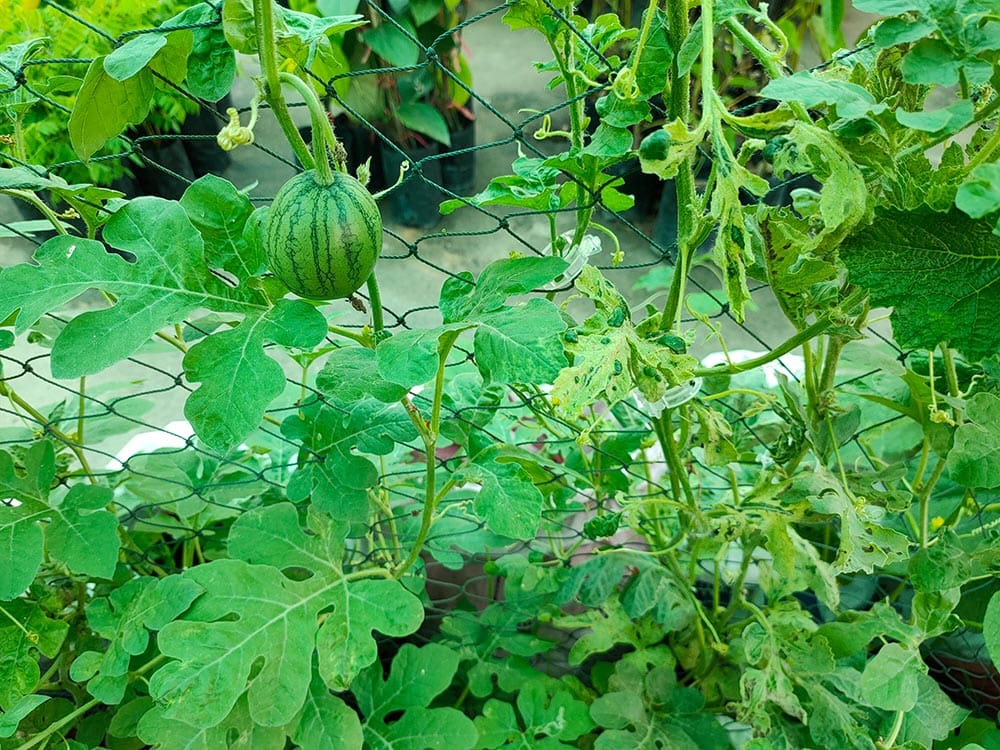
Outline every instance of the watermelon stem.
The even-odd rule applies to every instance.
[[[265,98],[277,120],[296,157],[307,169],[312,167],[312,155],[295,125],[281,90],[279,76],[276,44],[275,40],[273,10],[274,4],[271,0],[253,0],[253,6],[258,56],[263,74]]]
[[[373,270],[367,281],[367,288],[372,311],[372,323],[373,337],[374,341],[378,342],[384,329],[384,322],[380,291],[377,282],[374,270]]]
[[[328,151],[328,145],[336,153],[337,140],[325,110],[310,85],[296,75],[286,72],[280,72],[279,80],[290,85],[297,90],[302,97],[310,112],[312,128],[312,145],[317,181],[321,184],[327,186],[333,184],[333,176]],[[346,166],[341,160],[337,164],[338,171],[346,172]]]

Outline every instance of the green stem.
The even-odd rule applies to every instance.
[[[926,483],[920,490],[919,498],[920,516],[920,545],[923,549],[929,546],[930,539],[929,518],[930,497],[934,488],[944,471],[946,463],[944,459],[939,460]]]
[[[734,17],[730,17],[724,21],[726,27],[750,52],[761,64],[770,79],[775,80],[784,76],[784,72],[779,62],[780,56],[767,49],[759,40]],[[789,106],[796,118],[804,122],[811,122],[808,112],[800,102],[790,102]]]
[[[950,348],[943,344],[941,348],[946,379],[950,396],[957,398],[961,395],[957,378],[957,374],[954,357]],[[957,406],[953,408],[953,419],[957,424],[961,424],[963,420],[963,414],[961,409]]]
[[[301,95],[310,113],[312,129],[312,149],[317,181],[323,185],[330,185],[333,181],[333,175],[328,154],[328,148],[336,152],[336,138],[331,125],[322,104],[310,86],[299,77],[287,72],[280,72],[279,81],[290,85]],[[343,165],[340,161],[338,164],[343,172]]]
[[[364,346],[370,346],[371,343],[368,338],[364,335],[342,327],[328,324],[328,332],[354,341]]]
[[[773,361],[801,346],[805,343],[825,332],[833,323],[828,319],[822,319],[812,324],[791,337],[767,353],[759,357],[730,365],[710,368],[696,368],[692,374],[697,377],[708,377],[720,375],[732,375],[751,370]]]
[[[897,711],[894,720],[892,727],[889,734],[886,739],[877,743],[876,746],[879,750],[891,750],[895,745],[903,726],[903,723],[907,712],[903,711]]]
[[[426,459],[425,468],[425,494],[419,530],[407,558],[392,572],[392,577],[399,579],[417,560],[426,541],[433,522],[435,510],[440,499],[436,492],[436,443],[439,432],[444,382],[448,355],[461,332],[453,331],[442,335],[439,346],[439,364],[435,379],[434,394],[430,422],[424,429],[420,430],[425,446]]]
[[[660,320],[659,329],[665,331],[679,326],[679,318],[690,262],[690,247],[694,224],[692,209],[695,203],[694,176],[692,172],[692,166],[689,162],[681,167],[673,181],[676,198],[677,224],[677,257],[669,291]],[[671,69],[675,74],[670,83],[670,96],[669,115],[672,120],[680,120],[686,123],[690,116],[690,72],[676,74],[679,69],[677,55],[690,31],[687,0],[667,0],[668,36],[675,52]]]
[[[15,157],[23,164],[27,162],[27,150],[25,144],[22,116],[18,116],[14,118],[13,133],[14,144],[13,145]]]
[[[25,201],[33,206],[51,223],[58,234],[67,235],[68,232],[56,213],[47,205],[33,192],[29,190],[13,189],[1,189],[0,193]]]
[[[86,377],[82,376],[79,380],[78,402],[77,429],[76,439],[79,444],[84,444],[85,408]]]
[[[293,121],[281,89],[279,75],[273,16],[274,0],[253,0],[253,7],[259,59],[265,83],[264,97],[273,112],[284,134],[300,163],[307,168],[314,168],[313,157]]]
[[[52,424],[47,417],[36,409],[6,384],[0,381],[0,396],[5,396],[14,404],[18,406],[31,416],[47,432],[66,445],[69,450],[73,452],[92,484],[96,484],[97,480],[78,442],[71,439]]]
[[[546,36],[563,78],[567,98],[570,121],[570,129],[569,136],[572,150],[581,150],[584,146],[584,103],[577,86],[577,72],[574,68],[574,59],[571,35],[567,32],[562,34],[562,47],[559,46],[560,36]],[[575,185],[576,201],[576,226],[573,239],[569,246],[577,245],[581,242],[589,224],[592,207],[585,205],[590,203],[588,191],[592,194],[594,185],[586,186],[577,181]]]
[[[27,630],[24,625],[9,612],[4,607],[0,606],[0,613],[7,617],[15,626],[23,632],[28,641],[36,644],[38,640],[38,635]]]
[[[369,295],[371,309],[373,337],[376,343],[377,343],[384,329],[383,309],[382,305],[380,292],[374,270],[373,270],[367,281],[367,288]]]
[[[22,744],[17,746],[14,750],[29,750],[48,740],[48,738],[57,733],[65,726],[73,724],[80,717],[96,706],[102,704],[99,699],[94,698],[85,703],[72,712],[64,716],[41,732]],[[161,653],[133,672],[129,674],[130,678],[139,677],[164,661],[167,657]]]

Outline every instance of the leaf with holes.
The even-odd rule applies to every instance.
[[[610,407],[624,399],[636,388],[650,402],[661,400],[668,388],[688,380],[696,362],[691,356],[677,353],[669,347],[641,337],[631,322],[627,302],[593,266],[585,266],[576,283],[576,288],[593,301],[597,311],[578,328],[566,333],[566,348],[573,357],[573,364],[560,372],[553,383],[552,400],[559,413],[574,419],[592,404],[602,400]]]
[[[285,436],[302,443],[314,454],[299,466],[289,483],[287,491],[289,498],[296,501],[310,497],[313,507],[330,513],[338,519],[364,522],[368,513],[368,491],[377,484],[379,473],[373,462],[358,452],[385,456],[392,452],[398,443],[405,443],[418,437],[415,428],[401,405],[397,403],[387,404],[373,399],[345,402],[331,399],[328,404],[312,401],[282,423],[282,431]]]
[[[398,750],[435,750],[440,747],[455,750],[470,750],[476,745],[477,733],[472,721],[455,708],[429,708],[430,703],[451,685],[459,665],[458,654],[440,644],[430,643],[420,648],[405,643],[394,658],[388,677],[384,678],[382,667],[376,664],[361,674],[351,688],[364,719],[363,729],[367,746]]]
[[[268,728],[286,724],[301,712],[307,698],[317,650],[322,679],[333,689],[346,690],[358,672],[377,658],[373,630],[399,637],[417,629],[424,613],[420,601],[395,580],[373,580],[344,574],[339,553],[347,528],[315,517],[307,532],[288,523],[288,507],[277,504],[244,515],[234,523],[232,536],[258,539],[272,518],[286,530],[282,537],[270,536],[259,546],[244,539],[231,550],[253,560],[260,550],[267,560],[282,555],[301,564],[308,576],[286,576],[279,567],[236,559],[215,560],[187,570],[182,577],[205,590],[181,618],[168,623],[157,636],[161,652],[171,660],[150,677],[150,694],[165,707],[162,715],[201,728],[213,727],[226,718],[244,695],[252,722]],[[393,608],[384,608],[385,601],[395,602]],[[318,613],[327,612],[321,626]]]
[[[587,704],[577,698],[567,689],[561,689],[559,683],[537,678],[519,686],[514,704],[495,699],[488,700],[482,709],[483,713],[474,720],[479,735],[478,748],[529,747],[535,750],[555,750],[578,747],[575,741],[595,726],[589,715]]]
[[[476,512],[486,523],[490,530],[500,535],[518,539],[529,539],[533,537],[540,521],[543,497],[527,472],[511,455],[504,455],[504,446],[490,446],[476,455],[467,463],[454,472],[452,479],[456,485],[472,482],[482,485],[476,495],[474,505]]]

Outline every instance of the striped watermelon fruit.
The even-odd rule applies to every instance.
[[[374,198],[358,180],[346,173],[334,171],[332,184],[324,185],[318,180],[314,171],[306,171],[290,179],[278,192],[264,221],[261,237],[269,268],[294,294],[309,299],[324,300],[348,297],[367,281],[375,265],[382,247],[382,218]]]

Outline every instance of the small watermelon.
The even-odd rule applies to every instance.
[[[306,171],[290,179],[279,190],[264,221],[261,237],[269,268],[293,293],[308,299],[324,300],[348,297],[367,281],[375,265],[382,247],[382,218],[374,198],[358,180],[344,172],[334,172],[331,185],[321,184],[314,171]]]

